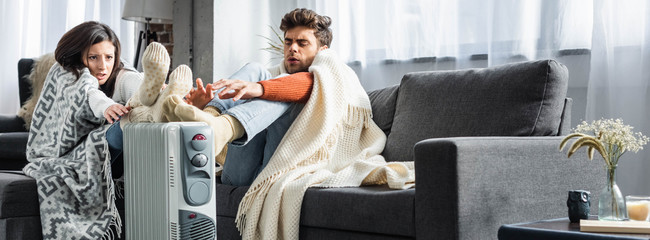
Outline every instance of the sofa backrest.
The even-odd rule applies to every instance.
[[[18,72],[19,94],[20,102],[21,106],[25,103],[32,93],[31,87],[31,83],[29,79],[29,75],[33,67],[35,60],[31,58],[24,58],[19,60],[18,65]]]
[[[445,71],[418,72],[406,74],[400,84],[368,93],[373,109],[373,119],[388,136],[386,146],[383,154],[387,161],[413,161],[413,145],[423,139],[468,136],[551,136],[566,134],[570,121],[570,113],[565,111],[565,104],[570,106],[572,100],[566,98],[568,83],[568,70],[564,65],[553,60],[543,60],[509,64],[488,68]]]

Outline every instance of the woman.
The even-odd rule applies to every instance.
[[[55,51],[56,62],[51,68],[46,78],[42,92],[34,111],[27,148],[27,158],[29,162],[23,170],[25,174],[36,179],[39,195],[43,239],[99,239],[121,234],[121,219],[115,204],[114,182],[112,182],[105,134],[108,128],[104,123],[112,122],[130,110],[123,105],[137,89],[143,80],[142,74],[125,69],[120,59],[120,43],[114,32],[107,25],[92,21],[82,23],[65,33],[59,42]],[[65,216],[65,221],[61,221],[61,216]]]
[[[92,20],[81,24],[66,32],[59,42],[55,51],[55,57],[58,63],[65,69],[73,73],[78,77],[83,68],[88,68],[90,74],[96,78],[100,87],[89,92],[89,102],[95,116],[99,118],[103,117],[110,123],[112,123],[128,112],[130,108],[124,106],[128,100],[142,83],[143,76],[132,69],[125,69],[124,64],[120,59],[121,47],[119,40],[113,31],[106,25]]]
[[[131,108],[125,105],[137,90],[143,80],[143,74],[138,72],[131,68],[127,69],[122,61],[120,61],[121,47],[119,40],[113,31],[106,25],[92,20],[81,24],[66,32],[59,42],[55,51],[55,58],[63,68],[73,73],[78,77],[83,69],[87,68],[97,80],[99,85],[99,89],[88,89],[88,101],[95,117],[104,118],[110,123],[116,122],[120,117],[129,112]],[[111,160],[113,178],[119,178],[123,172],[123,162],[121,153],[122,135],[118,124],[110,127],[106,134]]]
[[[115,185],[111,178],[121,174],[123,168],[117,164],[121,151],[115,153],[110,147],[112,141],[118,141],[121,146],[121,132],[119,124],[106,125],[106,121],[113,123],[126,113],[138,113],[147,120],[158,113],[162,104],[155,101],[162,94],[186,94],[191,87],[191,70],[185,65],[180,66],[170,74],[170,87],[159,93],[168,72],[170,60],[167,51],[161,44],[153,43],[148,46],[143,55],[144,73],[127,70],[120,60],[120,43],[113,31],[106,25],[96,22],[85,22],[66,32],[60,41],[55,52],[56,63],[52,66],[46,78],[41,94],[34,110],[27,147],[27,158],[29,162],[23,170],[25,174],[34,178],[38,187],[43,239],[105,239],[121,233],[121,221],[115,202]],[[125,106],[126,100],[133,109]],[[116,132],[115,137],[111,137],[111,132]]]

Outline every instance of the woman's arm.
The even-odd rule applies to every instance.
[[[113,96],[113,100],[118,103],[125,104],[136,92],[142,83],[144,79],[144,74],[133,70],[123,69],[118,75],[116,79],[115,90]]]
[[[119,115],[120,116],[128,112],[128,108],[127,108],[122,105],[117,103],[112,99],[106,96],[100,89],[92,88],[87,91],[88,97],[89,105],[95,117],[100,118],[106,118],[111,124],[115,120],[119,119]]]

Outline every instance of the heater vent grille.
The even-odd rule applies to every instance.
[[[170,221],[170,238],[175,240],[178,239],[178,225],[177,223],[172,221],[171,223]]]
[[[200,240],[215,239],[215,227],[213,221],[207,218],[197,219],[199,220],[189,222],[181,226],[181,239]]]

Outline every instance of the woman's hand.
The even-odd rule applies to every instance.
[[[196,80],[197,89],[192,89],[185,97],[185,102],[194,106],[200,109],[203,109],[214,97],[213,89],[211,84],[208,84],[204,89],[202,80],[198,77]]]
[[[232,98],[234,102],[241,99],[248,99],[262,96],[264,92],[262,85],[256,82],[250,82],[241,80],[231,79],[222,79],[210,86],[214,89],[225,88],[217,95],[222,99]]]
[[[126,107],[120,104],[113,104],[106,109],[104,113],[104,116],[107,120],[111,124],[120,119],[120,117],[127,113],[131,110],[131,107]]]

